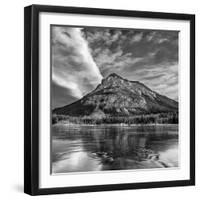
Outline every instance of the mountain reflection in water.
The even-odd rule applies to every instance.
[[[97,126],[59,125],[57,124],[52,127],[52,172],[55,173],[80,172],[94,171],[111,170],[140,169],[172,167],[178,167],[178,125],[146,126]]]

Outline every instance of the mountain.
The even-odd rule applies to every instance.
[[[74,116],[90,116],[94,117],[115,116],[129,116],[141,114],[157,113],[170,112],[178,112],[178,102],[177,102],[152,90],[143,84],[137,81],[130,81],[125,79],[114,73],[112,73],[107,77],[102,80],[101,84],[98,85],[95,90],[94,90],[79,100],[69,105],[62,107],[54,109],[52,113],[56,114]]]

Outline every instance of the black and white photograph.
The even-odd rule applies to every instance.
[[[63,6],[37,5],[25,6],[24,37],[24,120],[24,192],[31,195],[40,195],[70,193],[91,192],[185,186],[195,185],[195,15],[183,13],[170,13],[151,11],[125,10]]]
[[[82,27],[63,25],[51,25],[50,30],[51,37],[50,41],[51,55],[51,150],[51,174],[68,173],[83,173],[117,170],[150,170],[171,169],[179,167],[179,76],[179,30],[160,30],[99,27]]]

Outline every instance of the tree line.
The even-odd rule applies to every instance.
[[[52,117],[52,124],[57,124],[55,123],[61,122],[75,124],[97,124],[95,125],[102,124],[129,124],[127,125],[136,124],[178,124],[178,113],[176,112],[173,112],[169,113],[149,114],[144,115],[126,116],[108,116],[101,118],[96,118],[88,116],[79,117],[75,117],[64,115],[59,115],[53,114]]]

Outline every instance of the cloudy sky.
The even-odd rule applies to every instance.
[[[80,98],[95,88],[101,81],[105,77],[114,72],[123,77],[130,80],[136,80],[142,82],[153,90],[175,100],[178,100],[178,31],[172,31],[149,30],[127,29],[99,28],[90,27],[80,28],[61,26],[52,26],[51,29],[52,66],[52,104],[53,108],[69,104]]]

